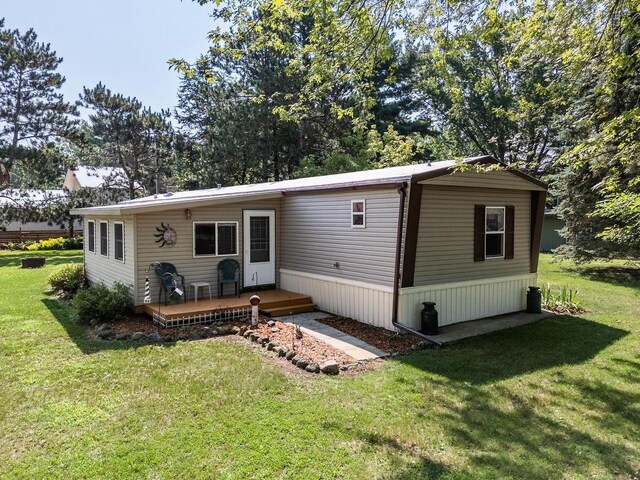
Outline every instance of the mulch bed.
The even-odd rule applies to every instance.
[[[267,324],[271,319],[262,317],[258,325],[254,330],[262,337],[266,337],[279,343],[280,345],[296,352],[296,355],[306,358],[311,362],[319,364],[327,360],[333,359],[340,364],[350,364],[355,361],[347,355],[322,341],[304,333],[301,339],[295,339],[295,326],[275,320],[272,327]],[[144,315],[138,315],[122,321],[114,322],[111,327],[115,335],[131,335],[138,332],[148,335],[154,332],[159,333],[167,342],[196,339],[194,335],[208,333],[216,329],[216,325],[199,325],[184,327],[163,328]],[[249,327],[247,322],[237,321],[235,322],[225,322],[226,326]],[[213,335],[216,337],[224,335]]]
[[[397,353],[404,354],[412,351],[412,346],[420,344],[424,346],[420,339],[408,334],[392,332],[381,327],[377,327],[344,317],[335,316],[316,320],[318,321],[359,339],[373,346],[389,353]]]

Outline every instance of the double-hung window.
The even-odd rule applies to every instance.
[[[351,228],[365,228],[366,204],[364,198],[363,200],[351,200]]]
[[[94,253],[95,253],[95,221],[91,220],[87,222],[87,248],[89,252]]]
[[[493,259],[502,259],[509,260],[514,258],[515,250],[515,207],[511,205],[501,206],[493,206],[475,205],[474,224],[474,237],[473,254],[474,262],[478,262]]]
[[[238,255],[238,222],[193,222],[193,257],[206,256],[233,256]]]
[[[114,258],[116,260],[124,262],[124,222],[114,222],[113,227]]]
[[[108,256],[108,221],[100,221],[100,254],[103,256]]]
[[[485,214],[485,258],[504,258],[505,246],[505,207],[487,207]]]

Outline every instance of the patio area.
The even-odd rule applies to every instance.
[[[156,322],[165,327],[193,325],[201,323],[208,323],[218,321],[227,321],[250,316],[251,312],[250,297],[256,294],[262,299],[258,309],[264,314],[269,314],[273,311],[279,312],[296,313],[303,309],[313,308],[311,297],[280,289],[255,292],[246,292],[237,297],[233,296],[209,299],[189,300],[185,303],[171,304],[167,305],[154,303],[141,306],[142,312],[151,316]]]

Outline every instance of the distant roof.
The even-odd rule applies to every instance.
[[[128,188],[128,184],[126,175],[123,169],[118,167],[105,167],[79,166],[71,171],[78,181],[81,187],[86,188],[97,188],[107,186],[113,188]]]
[[[17,206],[24,205],[34,205],[45,203],[54,199],[66,197],[67,193],[61,189],[48,189],[44,190],[32,189],[12,189],[10,190],[0,191],[0,206],[9,205]]]
[[[175,207],[175,208],[213,202],[220,203],[258,197],[270,198],[293,192],[355,187],[371,185],[407,182],[424,176],[448,173],[459,161],[451,160],[424,164],[420,164],[338,174],[262,183],[180,192],[149,196],[121,202],[115,205],[71,210],[73,214],[84,214],[88,213],[108,215],[116,215]],[[467,164],[484,163],[498,163],[492,156],[465,158],[462,162]],[[532,182],[539,182],[532,178]]]

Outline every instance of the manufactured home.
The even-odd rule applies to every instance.
[[[248,295],[226,297],[227,303],[198,299],[198,288],[190,289],[191,284],[208,284],[216,298],[218,266],[225,258],[237,261],[240,289],[244,292],[262,291],[264,299],[274,295],[309,298],[311,302],[299,303],[291,311],[315,308],[393,330],[399,328],[419,328],[422,302],[435,301],[441,326],[525,309],[526,287],[535,284],[547,185],[518,171],[501,167],[495,159],[486,156],[465,159],[461,162],[447,161],[284,181],[162,194],[100,207],[76,209],[72,213],[84,216],[86,273],[90,283],[123,283],[129,286],[137,308],[148,312],[151,295],[161,323],[169,317],[160,315],[163,308],[177,318],[180,307],[195,318],[209,308],[248,304]],[[187,303],[166,306],[158,299],[161,285],[151,267],[157,262],[170,262],[185,280]],[[287,303],[275,304],[274,313],[285,314]]]

